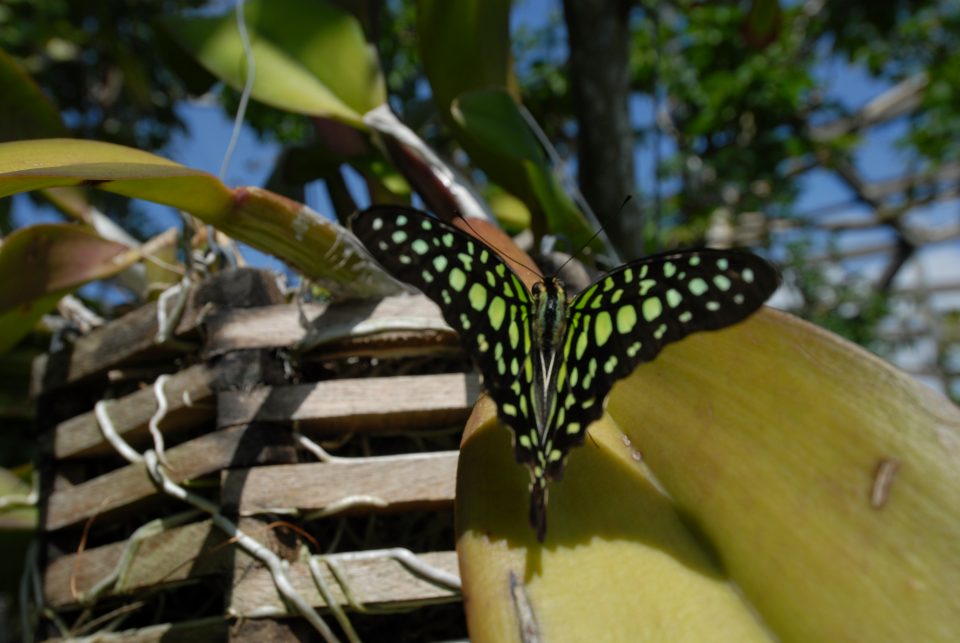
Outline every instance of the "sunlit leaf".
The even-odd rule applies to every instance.
[[[947,632],[960,631],[960,615],[953,590],[960,584],[960,509],[955,493],[960,487],[960,411],[940,395],[850,343],[781,312],[766,310],[723,332],[697,334],[669,348],[615,388],[608,409],[681,509],[696,521],[751,604],[781,640],[938,640]]]
[[[551,484],[546,542],[539,545],[526,520],[528,473],[512,461],[509,432],[496,423],[491,403],[478,404],[461,450],[457,503],[458,549],[472,641],[519,641],[518,613],[530,612],[544,640],[586,640],[599,630],[607,640],[945,640],[960,627],[953,588],[960,582],[960,508],[954,498],[960,485],[960,411],[942,397],[853,345],[782,313],[764,310],[740,325],[716,332],[698,334],[670,347],[615,386],[608,409],[625,434],[607,419],[593,425],[585,445],[571,453],[564,480]],[[657,492],[644,474],[643,460],[666,493]]]
[[[257,1],[246,3],[246,19],[251,38],[256,69],[252,95],[255,99],[289,112],[332,118],[363,129],[362,114],[386,101],[384,82],[373,50],[366,42],[361,27],[354,17],[331,3],[320,0],[274,0],[270,3]],[[205,68],[237,89],[242,88],[247,79],[246,59],[233,10],[221,16],[176,18],[166,22],[170,36],[196,57]]]
[[[522,619],[534,624],[541,640],[574,642],[594,639],[601,632],[604,641],[771,641],[708,550],[704,548],[668,498],[649,481],[617,427],[608,417],[592,426],[587,444],[572,453],[564,480],[550,489],[547,541],[540,546],[527,519],[529,474],[513,460],[510,432],[495,420],[492,403],[485,399],[476,408],[465,436],[458,471],[457,510],[458,549],[470,638],[478,642],[521,641]]]
[[[228,188],[212,175],[185,167],[167,159],[126,147],[90,141],[58,139],[0,144],[0,197],[41,188],[69,185],[87,185],[131,197],[149,200],[187,211],[236,239],[283,260],[339,297],[362,297],[395,292],[397,285],[371,265],[356,241],[344,235],[342,229],[301,204],[257,188]]]

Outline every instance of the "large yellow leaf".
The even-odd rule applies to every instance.
[[[593,425],[585,445],[571,453],[564,480],[551,484],[546,543],[539,545],[526,521],[527,473],[513,462],[508,432],[494,420],[492,404],[478,405],[463,444],[458,481],[458,547],[472,640],[520,641],[520,614],[528,613],[544,640],[772,640],[797,641],[953,640],[960,627],[960,502],[960,412],[949,401],[855,346],[785,314],[765,309],[742,324],[717,332],[698,334],[670,347],[615,387],[607,410],[625,434],[607,419]],[[657,492],[631,454],[637,448],[665,494]]]

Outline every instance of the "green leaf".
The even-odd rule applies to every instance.
[[[17,307],[30,307],[31,302],[41,297],[64,294],[90,281],[115,274],[129,265],[138,257],[125,245],[106,240],[86,228],[68,224],[41,224],[17,230],[7,237],[0,246],[0,274],[6,277],[0,283],[0,312],[10,311]]]
[[[747,44],[757,49],[761,49],[776,41],[780,32],[782,20],[782,11],[778,0],[753,0],[741,27],[741,31]]]
[[[0,593],[10,596],[16,594],[28,548],[35,535],[38,513],[36,506],[13,506],[0,510],[0,547],[4,554],[0,559]],[[12,471],[0,468],[0,498],[28,497],[32,488]],[[24,472],[29,475],[29,471]]]
[[[455,121],[471,139],[472,143],[503,160],[514,163],[531,161],[546,167],[547,159],[539,143],[527,125],[514,99],[503,89],[495,88],[470,91],[458,96],[451,106],[451,113]]]
[[[298,203],[258,188],[228,188],[212,175],[185,167],[164,158],[122,146],[82,140],[48,139],[0,144],[0,197],[20,192],[49,187],[82,184],[131,197],[146,199],[187,211],[236,239],[285,261],[338,296],[368,297],[396,292],[396,283],[370,264],[357,242],[342,234],[342,229]]]
[[[485,199],[498,222],[510,234],[516,234],[530,227],[531,221],[530,211],[523,202],[510,193],[491,184],[484,195]]]
[[[8,509],[0,509],[0,537],[9,530],[32,530],[36,527],[37,517],[37,508],[29,506],[12,506]],[[12,471],[0,467],[0,498],[23,497],[24,499],[31,493],[31,486]],[[9,558],[9,550],[3,549],[6,553],[5,558]]]
[[[593,232],[550,168],[545,154],[523,118],[515,101],[503,90],[489,89],[469,92],[456,98],[450,110],[458,127],[458,137],[473,161],[485,171],[493,181],[520,197],[535,216],[540,215],[551,232],[564,236],[578,247],[588,240]]]
[[[510,54],[509,25],[510,0],[418,0],[417,5],[417,33],[421,59],[441,116],[448,120],[450,107],[454,99],[465,92],[477,89],[514,87]]]
[[[367,43],[360,25],[354,17],[331,3],[320,0],[275,0],[269,3],[257,1],[246,4],[246,17],[256,68],[252,96],[259,101],[289,112],[331,118],[365,130],[361,115],[386,101],[385,85],[373,50]],[[166,23],[170,36],[195,56],[206,69],[236,89],[242,89],[247,77],[246,60],[233,11],[219,17],[196,17],[171,19]]]
[[[107,143],[68,139],[45,139],[0,144],[0,198],[17,193],[49,187],[86,185],[128,196],[138,197],[186,210],[211,223],[229,209],[232,198],[229,190],[215,177],[205,172],[187,168],[167,159],[135,149]]]
[[[40,317],[53,309],[62,296],[91,281],[115,275],[139,259],[139,253],[132,251],[125,245],[106,240],[87,228],[66,224],[43,224],[17,230],[7,237],[0,246],[0,310],[0,354],[6,352],[31,330]]]
[[[68,135],[68,131],[62,121],[59,112],[39,87],[12,57],[0,50],[0,127],[0,141]]]
[[[50,312],[55,308],[62,297],[61,293],[38,298],[17,308],[4,312],[0,312],[0,355],[3,355],[12,349],[20,340],[31,332],[42,316]]]

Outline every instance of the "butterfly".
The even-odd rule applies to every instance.
[[[513,431],[515,459],[528,467],[531,475],[529,520],[540,542],[546,537],[547,482],[561,478],[569,450],[584,443],[588,427],[602,415],[613,383],[631,373],[638,364],[654,359],[664,346],[697,331],[719,329],[741,321],[759,308],[781,283],[778,271],[764,259],[743,251],[703,249],[664,253],[635,261],[609,272],[575,296],[569,296],[560,280],[550,276],[528,288],[490,246],[452,226],[419,210],[395,206],[375,206],[351,216],[350,227],[380,265],[398,279],[416,287],[437,304],[481,374],[486,389],[496,403],[499,419]]]

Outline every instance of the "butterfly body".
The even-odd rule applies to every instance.
[[[541,542],[546,534],[547,482],[561,478],[569,450],[583,443],[589,425],[601,416],[613,382],[630,374],[639,363],[652,360],[665,345],[698,331],[716,329],[741,321],[759,307],[779,284],[779,274],[766,261],[749,253],[706,249],[657,255],[617,268],[572,298],[558,279],[550,277],[532,285],[530,291],[491,248],[457,229],[414,209],[385,206],[371,208],[352,217],[351,228],[381,265],[399,279],[416,286],[439,305],[446,321],[458,332],[462,343],[483,377],[484,384],[497,405],[499,419],[513,430],[515,458],[528,467],[531,475],[530,521]]]

